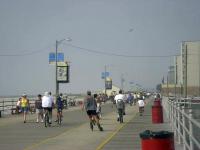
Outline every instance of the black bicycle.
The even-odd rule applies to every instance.
[[[48,109],[44,109],[44,121],[45,127],[50,126],[49,117],[49,113]]]
[[[118,101],[117,99],[116,105],[119,117],[118,120],[120,123],[123,123],[123,117],[125,110],[125,102],[124,104],[123,100],[119,99]]]
[[[121,123],[123,123],[123,114],[124,110],[122,109],[118,109],[119,121]]]

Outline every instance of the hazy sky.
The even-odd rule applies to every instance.
[[[104,83],[101,77],[105,64],[115,85],[120,86],[120,77],[123,75],[125,79],[125,89],[130,88],[130,81],[140,84],[146,88],[154,88],[156,84],[161,82],[162,77],[167,75],[168,65],[173,65],[173,57],[122,57],[111,55],[105,55],[94,53],[78,48],[79,47],[96,51],[101,52],[111,53],[119,55],[138,56],[166,56],[180,54],[180,47],[181,41],[194,40],[200,40],[200,0],[99,0],[0,0],[0,96],[5,95],[19,95],[23,93],[32,94],[44,93],[44,91],[50,91],[55,92],[55,66],[48,65],[48,54],[55,51],[55,41],[69,37],[73,40],[69,42],[66,41],[59,45],[59,51],[64,52],[66,60],[71,61],[70,78],[70,83],[60,85],[60,91],[70,93],[82,93],[89,89],[94,90],[103,88]],[[71,44],[77,47],[73,47],[67,44]]]

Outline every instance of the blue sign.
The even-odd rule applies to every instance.
[[[60,62],[64,62],[64,53],[58,53],[57,56],[57,61]]]
[[[102,72],[101,77],[103,79],[104,79],[109,76],[109,72]]]
[[[56,54],[54,53],[49,53],[49,63],[52,64],[50,63],[55,63],[56,59]],[[64,62],[64,53],[57,53],[57,62]]]

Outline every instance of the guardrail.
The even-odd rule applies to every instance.
[[[13,114],[14,110],[16,110],[17,99],[6,100],[2,99],[0,102],[0,114]],[[63,100],[64,109],[68,109],[66,108],[76,106],[82,105],[83,101],[83,99],[81,99],[78,97],[68,97],[67,99],[63,99]],[[35,99],[33,98],[31,99],[29,99],[30,107],[30,111],[33,112],[34,112],[35,108]]]
[[[10,112],[16,108],[17,101],[15,100],[3,100],[1,101],[0,102],[0,111],[4,113],[5,113],[6,110],[7,112],[8,114],[10,110]],[[30,103],[30,107],[33,107],[35,104],[34,100],[30,100],[29,103]]]
[[[165,97],[162,102],[166,113],[167,113],[167,117],[169,118],[171,126],[173,130],[176,137],[177,137],[178,141],[181,145],[182,142],[184,150],[195,150],[200,149],[200,137],[198,137],[196,133],[200,133],[200,123],[193,118],[193,110],[192,106],[197,105],[199,105],[198,109],[199,108],[200,110],[200,100],[193,98],[187,99],[189,98],[169,98]]]

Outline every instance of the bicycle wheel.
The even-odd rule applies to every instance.
[[[44,123],[46,128],[48,123],[48,118],[47,114],[45,114],[44,119]]]
[[[121,124],[122,122],[123,124],[123,115],[120,115],[120,120],[119,118]]]
[[[123,123],[123,109],[120,109],[119,112],[119,122],[122,123]]]

